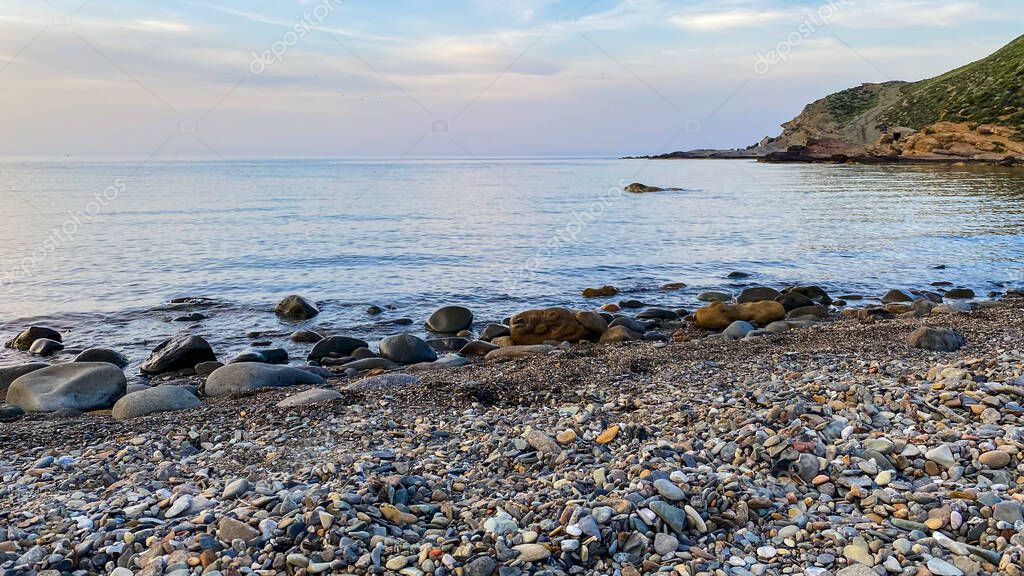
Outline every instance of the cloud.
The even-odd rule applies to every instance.
[[[679,28],[698,31],[720,31],[739,28],[747,28],[760,26],[787,18],[790,14],[780,11],[727,10],[729,11],[694,14],[682,14],[671,17],[671,22]]]
[[[191,32],[193,28],[186,24],[177,21],[155,20],[135,20],[135,28],[146,31],[172,33],[178,34]]]

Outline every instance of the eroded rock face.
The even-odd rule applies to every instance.
[[[784,319],[787,312],[781,303],[773,301],[762,301],[738,304],[726,304],[718,301],[695,311],[695,326],[707,330],[719,331],[728,328],[734,321],[744,321],[754,323],[760,326],[766,326],[772,322]]]
[[[65,409],[83,411],[109,408],[122,396],[126,393],[127,380],[121,368],[108,363],[67,363],[48,367],[31,372],[16,379],[10,386],[7,392],[6,402],[20,408],[26,412],[54,412]]]
[[[525,311],[514,315],[511,320],[511,338],[515,345],[538,345],[550,341],[578,342],[582,340],[596,340],[600,338],[601,334],[592,330],[600,326],[593,317],[597,314],[585,312],[576,312],[563,308],[551,308],[547,309]]]

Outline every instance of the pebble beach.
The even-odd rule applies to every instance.
[[[523,343],[553,327],[541,322],[555,313],[511,321],[512,342],[500,328],[490,330],[490,342],[471,338],[460,353],[392,366],[384,356],[423,354],[416,342],[381,343],[379,354],[358,358],[327,354],[303,367],[275,367],[251,357],[225,365],[161,372],[159,349],[148,362],[155,390],[174,388],[188,394],[187,408],[146,414],[130,413],[144,403],[97,410],[15,414],[0,426],[0,573],[7,575],[227,575],[380,574],[481,576],[526,574],[831,575],[851,576],[1020,574],[1024,558],[1024,349],[1024,298],[1009,298],[944,306],[910,293],[911,302],[829,312],[823,319],[804,309],[784,328],[736,319],[744,304],[709,304],[704,309],[729,317],[726,331],[699,329],[711,312],[618,322],[599,343]],[[246,388],[239,382],[282,377],[286,383]],[[596,318],[576,313],[577,323],[591,331]]]

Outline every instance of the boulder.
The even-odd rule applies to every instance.
[[[323,340],[323,336],[314,331],[306,330],[300,330],[291,334],[290,338],[293,342],[300,343],[316,343]]]
[[[127,367],[130,363],[129,359],[125,356],[117,351],[101,348],[90,348],[78,354],[72,362],[90,362],[88,363],[103,362],[113,364],[121,368]]]
[[[822,319],[826,319],[828,316],[828,308],[820,305],[811,305],[793,309],[786,316],[787,319],[796,319],[806,317],[814,317]]]
[[[626,316],[618,316],[608,326],[610,328],[620,326],[622,326],[628,329],[632,332],[642,334],[646,333],[648,329],[648,325],[636,319]]]
[[[437,354],[431,346],[421,339],[411,334],[400,334],[384,338],[380,343],[380,352],[382,357],[401,364],[413,364],[423,362],[432,362],[437,360]]]
[[[815,305],[814,301],[801,293],[789,292],[781,295],[774,300],[782,304],[787,311],[790,311],[799,308]]]
[[[649,308],[637,314],[636,318],[642,320],[663,320],[672,321],[679,320],[679,315],[674,311],[661,308]]]
[[[451,337],[435,338],[427,340],[426,343],[437,352],[456,352],[463,348],[470,342],[470,338],[460,337]]]
[[[509,327],[503,324],[492,324],[494,323],[486,325],[480,333],[480,339],[486,341],[490,341],[496,338],[504,336],[510,336],[511,332]]]
[[[916,348],[938,352],[953,352],[959,350],[966,342],[963,336],[951,329],[945,328],[920,327],[908,336],[908,343],[912,348]]]
[[[327,382],[321,377],[306,371],[291,367],[256,363],[238,363],[228,365],[217,369],[208,377],[205,387],[205,395],[213,397],[221,397],[239,395],[266,388],[278,388],[299,385],[322,385]]]
[[[912,294],[906,291],[898,289],[892,289],[882,296],[881,302],[884,304],[897,303],[907,303],[912,302],[916,299]]]
[[[544,355],[552,352],[555,348],[549,345],[516,345],[500,348],[488,353],[484,359],[488,362],[504,362],[533,356]]]
[[[727,337],[734,340],[742,339],[755,330],[755,327],[748,322],[740,320],[732,323],[725,329],[724,334]]]
[[[792,294],[802,296],[817,304],[828,306],[832,304],[833,300],[825,290],[818,286],[793,286],[782,291],[784,295]]]
[[[471,327],[474,319],[473,313],[467,308],[459,306],[446,306],[435,311],[430,317],[426,323],[426,328],[431,331],[440,333],[453,334]]]
[[[126,393],[127,379],[121,369],[108,363],[66,363],[36,370],[17,378],[10,386],[7,392],[6,402],[28,412],[54,412],[65,409],[81,411],[110,408],[116,400]]]
[[[61,334],[58,332],[49,328],[36,326],[32,326],[23,331],[16,337],[5,344],[5,347],[22,351],[28,351],[36,339],[47,339],[59,342],[63,341]]]
[[[50,365],[43,363],[28,363],[18,365],[8,366],[0,368],[0,401],[3,401],[10,385],[18,378],[26,374],[48,367]]]
[[[336,390],[320,388],[314,388],[291,396],[275,404],[279,408],[289,408],[307,406],[328,403],[341,399],[344,396]]]
[[[140,369],[143,374],[154,375],[178,370],[191,369],[201,362],[216,361],[216,355],[208,342],[200,336],[190,335],[183,335],[166,340],[154,349],[150,357],[141,365]]]
[[[945,298],[956,299],[972,299],[976,297],[976,295],[974,291],[968,288],[955,288],[947,291],[944,295]]]
[[[606,344],[640,340],[644,337],[641,333],[637,333],[622,325],[618,325],[610,328],[601,335],[600,342]]]
[[[38,356],[46,357],[51,356],[57,352],[64,349],[64,345],[60,342],[45,338],[39,338],[33,342],[29,350],[31,354]]]
[[[599,288],[587,288],[582,291],[582,296],[586,298],[593,298],[608,297],[617,295],[620,291],[615,287],[610,285],[606,285]]]
[[[126,420],[156,413],[184,410],[195,408],[201,405],[201,401],[187,388],[173,385],[164,385],[133,392],[122,397],[113,405],[112,414],[115,420]]]
[[[784,319],[787,314],[782,304],[774,301],[762,301],[738,304],[726,304],[722,302],[716,302],[695,311],[695,325],[701,329],[717,331],[725,329],[734,322],[739,320],[756,323],[761,326],[766,326],[772,322]]]
[[[724,292],[710,291],[701,293],[697,297],[698,300],[704,302],[727,302],[732,299],[732,295]]]
[[[360,348],[368,348],[368,343],[359,339],[341,336],[332,336],[318,341],[308,356],[308,360],[320,362],[324,357],[330,356],[337,357],[350,355],[354,351]]]
[[[575,313],[575,319],[589,332],[596,335],[602,334],[607,330],[608,326],[607,320],[599,313],[587,311],[583,311]]]
[[[664,188],[646,185],[639,183],[632,183],[624,188],[624,191],[637,194],[667,191],[680,191],[680,188]]]
[[[760,302],[760,301],[773,300],[773,301],[782,296],[781,292],[769,287],[751,287],[743,290],[737,297],[736,301],[739,303]]]
[[[319,311],[317,307],[301,296],[297,295],[289,295],[280,302],[275,309],[275,312],[279,317],[290,320],[306,320],[314,317],[318,315]]]
[[[470,342],[459,351],[459,353],[465,356],[485,356],[491,351],[499,349],[500,347],[483,340],[475,340]]]
[[[513,316],[511,320],[511,339],[517,345],[539,345],[549,341],[557,341],[578,342],[582,340],[598,340],[601,334],[591,329],[599,327],[592,323],[594,313],[583,313],[578,319],[578,314],[565,308],[551,308],[521,312]]]

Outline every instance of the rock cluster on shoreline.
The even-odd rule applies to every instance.
[[[475,575],[535,573],[570,574],[840,574],[846,576],[1020,574],[1024,555],[1024,355],[1018,342],[1024,326],[1024,299],[1012,291],[1002,302],[942,303],[942,295],[927,291],[892,291],[881,304],[849,309],[815,286],[779,290],[759,286],[694,311],[644,307],[627,300],[592,311],[549,309],[521,312],[501,323],[475,325],[472,313],[460,307],[441,308],[426,324],[453,331],[424,340],[411,335],[385,340],[377,354],[365,341],[338,335],[310,342],[309,366],[282,366],[268,349],[221,366],[208,343],[197,335],[171,338],[143,365],[156,387],[125,383],[119,354],[94,348],[82,361],[48,367],[44,362],[0,369],[8,401],[47,411],[22,415],[20,408],[0,407],[0,510],[0,574],[402,574]],[[9,344],[24,350],[40,338],[61,343],[61,335],[31,328]]]

